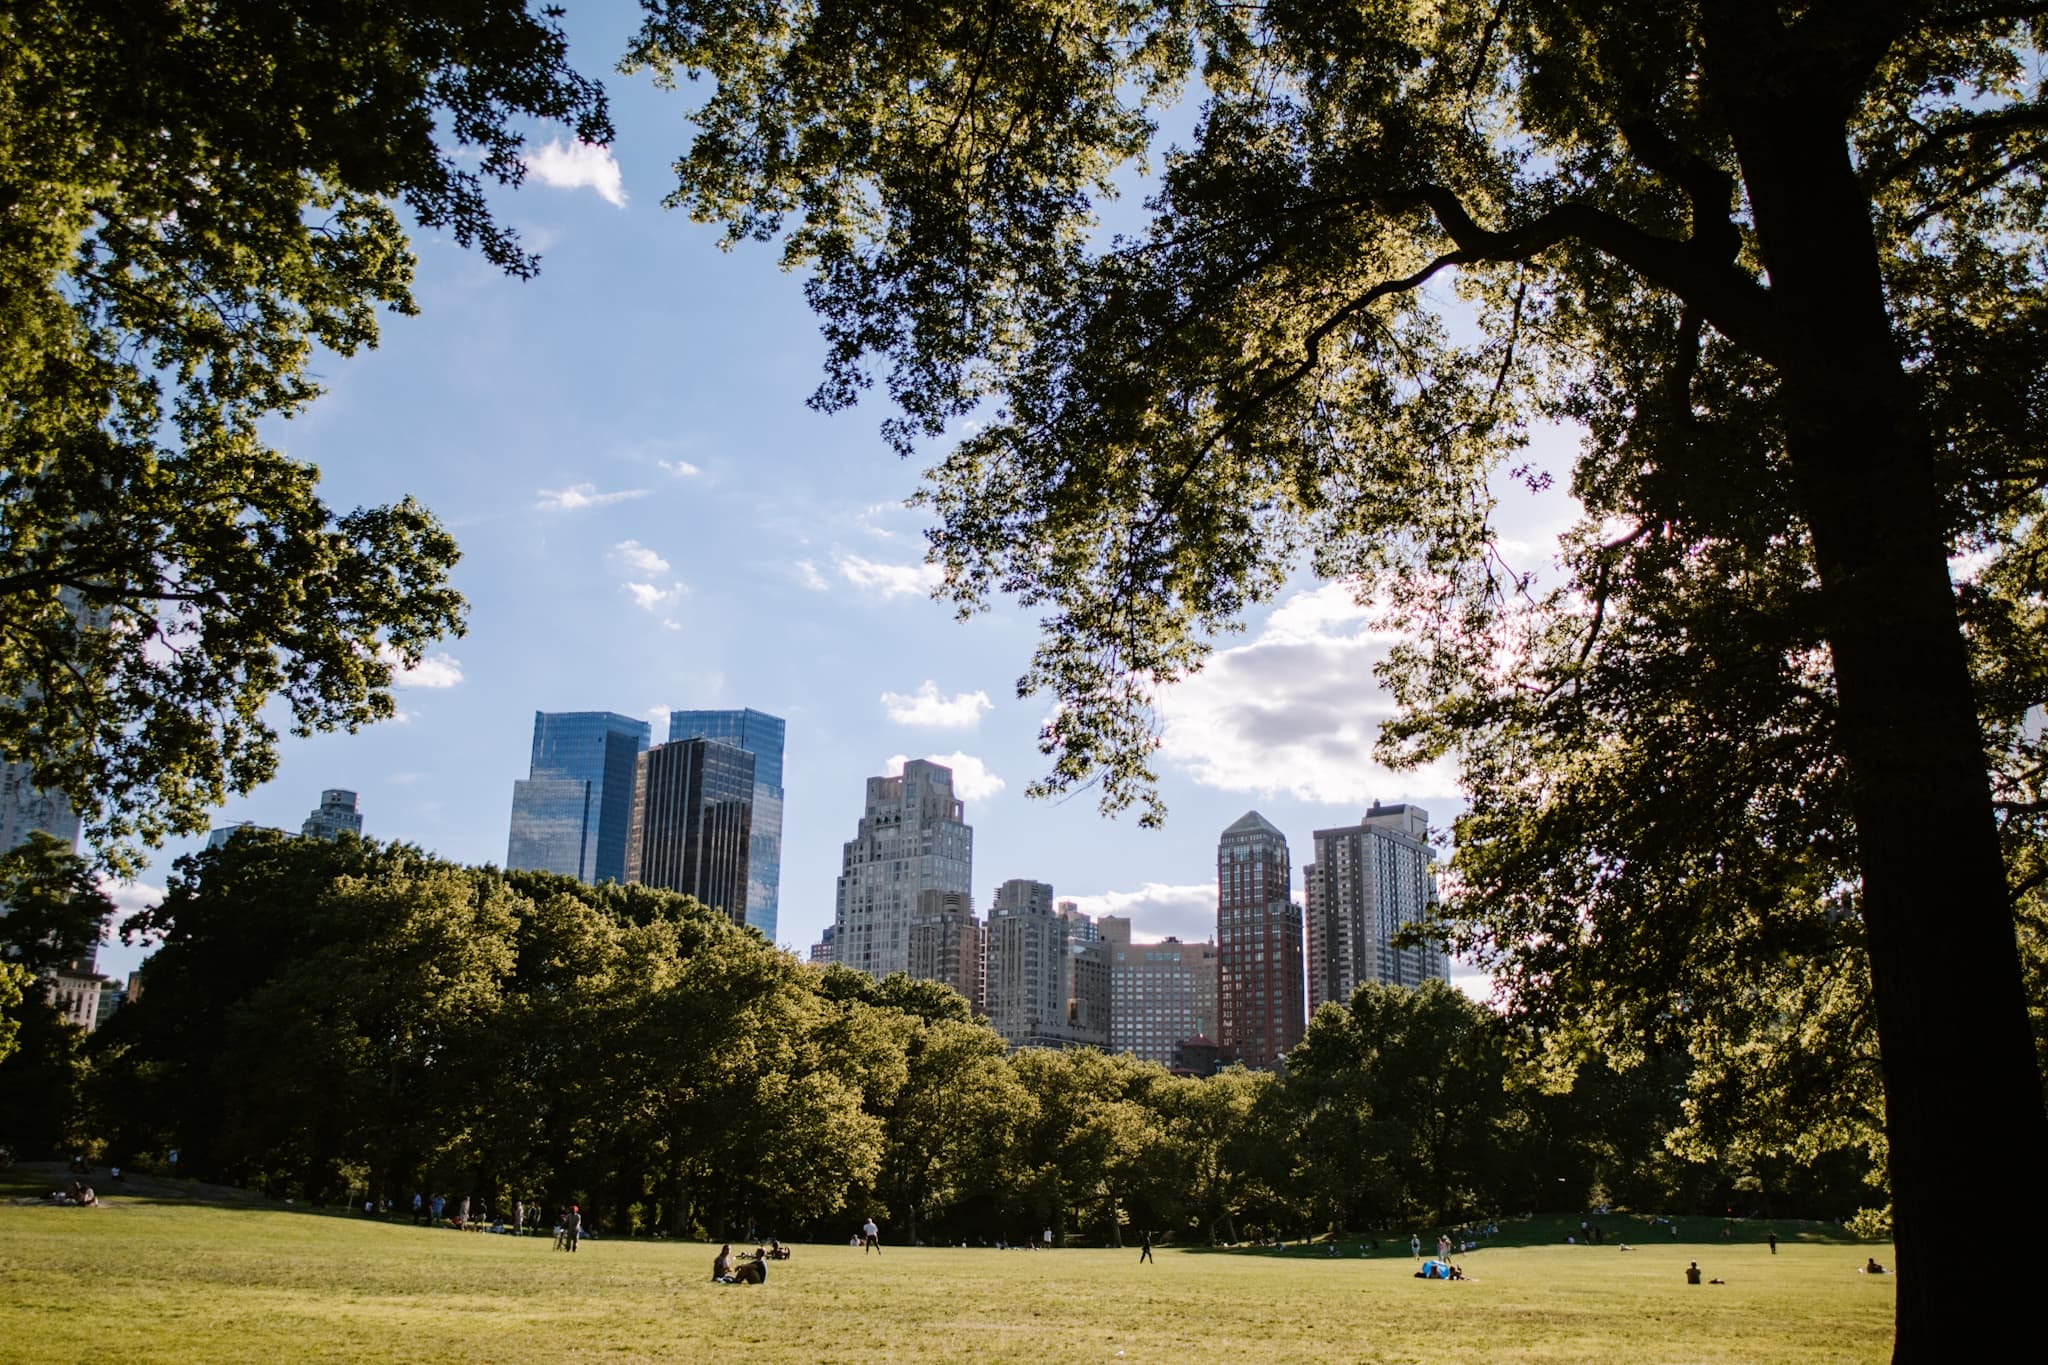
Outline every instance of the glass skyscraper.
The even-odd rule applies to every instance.
[[[757,757],[733,745],[706,739],[689,739],[656,746],[639,756],[626,862],[629,882],[683,892],[741,924],[748,923],[749,866],[751,846],[751,804],[756,785]]]
[[[745,923],[761,932],[772,944],[776,939],[779,899],[779,871],[784,799],[783,768],[786,722],[781,718],[751,709],[733,710],[680,710],[670,713],[669,742],[705,737],[756,755]]]
[[[529,779],[515,781],[507,859],[508,870],[550,870],[591,883],[626,880],[626,850],[632,811],[637,757],[649,748],[652,733],[647,722],[608,712],[536,713]]]

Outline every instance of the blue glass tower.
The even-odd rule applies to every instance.
[[[636,760],[651,744],[649,723],[609,712],[536,713],[529,779],[515,781],[507,859],[507,869],[554,871],[591,883],[625,880],[627,844],[633,805]]]
[[[776,937],[779,895],[779,869],[784,797],[783,766],[786,726],[784,719],[750,709],[733,710],[681,710],[670,713],[669,742],[704,737],[754,753],[756,762],[747,898],[746,923],[760,931],[772,944]]]

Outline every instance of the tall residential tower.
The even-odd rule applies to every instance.
[[[1272,1068],[1301,1040],[1305,1026],[1302,910],[1291,898],[1291,868],[1286,838],[1277,828],[1253,810],[1225,829],[1218,846],[1218,904],[1221,1041],[1247,1066],[1257,1069]]]
[[[1426,811],[1414,805],[1374,805],[1358,825],[1314,832],[1315,861],[1305,869],[1310,1010],[1327,1001],[1345,1005],[1361,983],[1374,982],[1415,988],[1428,979],[1448,980],[1447,958],[1436,944],[1396,945],[1399,932],[1426,919],[1437,899]]]

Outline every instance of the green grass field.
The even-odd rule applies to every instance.
[[[1879,1361],[1888,1355],[1893,1281],[1855,1273],[1870,1252],[1889,1264],[1890,1248],[1789,1239],[1774,1258],[1759,1242],[1713,1242],[1658,1243],[1630,1219],[1608,1219],[1610,1236],[1645,1237],[1640,1248],[1492,1245],[1458,1257],[1472,1283],[1416,1281],[1407,1255],[1331,1260],[1320,1254],[1162,1249],[1154,1265],[1139,1265],[1135,1249],[1038,1252],[888,1247],[879,1257],[842,1246],[800,1246],[761,1288],[710,1283],[711,1248],[696,1244],[589,1241],[576,1256],[554,1253],[546,1240],[439,1231],[259,1205],[228,1206],[116,1198],[100,1211],[0,1204],[0,1360],[47,1362],[390,1360],[538,1361],[645,1360],[1164,1362],[1222,1361],[1725,1362]],[[1681,1271],[1690,1258],[1727,1284],[1687,1287]],[[1543,1235],[1555,1222],[1508,1229],[1508,1237]]]

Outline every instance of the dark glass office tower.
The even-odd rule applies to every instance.
[[[779,868],[784,798],[783,771],[786,722],[781,718],[750,709],[733,710],[681,710],[670,713],[669,741],[706,737],[755,754],[756,767],[747,897],[746,923],[762,932],[771,943],[776,939],[779,902]]]
[[[728,915],[737,924],[746,924],[752,805],[756,783],[756,756],[742,749],[712,740],[690,739],[657,746],[639,756],[626,861],[629,882],[683,892]]]
[[[507,869],[555,871],[591,883],[626,880],[626,850],[632,813],[636,758],[650,747],[651,731],[647,722],[608,712],[536,713],[529,779],[515,782],[507,860]]]

